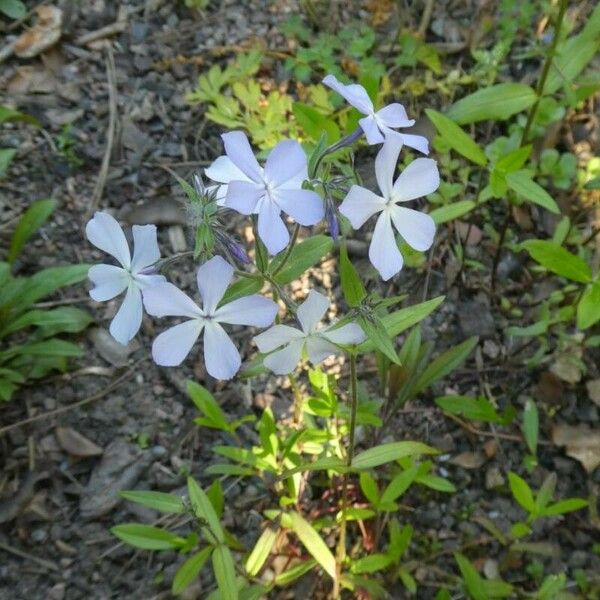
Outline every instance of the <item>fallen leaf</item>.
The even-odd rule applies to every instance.
[[[63,14],[59,8],[49,5],[41,5],[36,8],[38,19],[35,25],[29,30],[23,33],[16,41],[13,48],[15,55],[22,58],[31,58],[36,56],[56,43],[61,38]]]
[[[26,65],[17,68],[14,75],[10,79],[7,84],[7,89],[9,93],[15,94],[44,93],[56,93],[59,87],[59,83],[54,74],[44,66],[36,66]]]
[[[485,463],[487,459],[485,453],[479,452],[464,452],[454,457],[449,461],[450,463],[461,467],[467,469],[476,469],[481,467]]]
[[[582,464],[587,473],[592,473],[597,466],[600,465],[600,430],[596,429],[591,429],[584,425],[573,426],[565,425],[558,425],[553,427],[552,434],[552,442],[557,446],[566,447],[566,452],[568,456],[577,460]]]
[[[70,427],[57,427],[55,433],[58,442],[62,449],[74,456],[79,457],[85,457],[98,456],[103,454],[103,449]]]

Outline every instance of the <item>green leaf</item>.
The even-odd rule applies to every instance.
[[[212,547],[208,546],[199,552],[189,557],[181,566],[176,573],[174,577],[171,590],[173,594],[180,594],[198,575],[211,555]]]
[[[393,502],[399,498],[411,485],[415,480],[419,473],[420,465],[416,464],[394,476],[384,491],[381,497],[381,503],[384,504]]]
[[[351,571],[356,574],[373,573],[387,568],[393,562],[393,558],[389,554],[375,553],[370,555],[363,557],[353,561],[351,567]]]
[[[590,268],[584,260],[550,241],[542,240],[527,240],[521,244],[524,249],[528,251],[531,257],[547,269],[556,274],[577,282],[587,283],[591,282],[592,277],[592,273]]]
[[[600,320],[600,280],[598,280],[586,288],[577,306],[577,327],[582,330],[588,329]]]
[[[543,516],[556,516],[582,509],[588,506],[588,501],[581,498],[570,498],[558,502],[547,507],[543,512]]]
[[[360,483],[360,487],[364,495],[371,504],[377,505],[379,500],[379,489],[377,483],[371,475],[366,471],[360,473],[359,481]]]
[[[516,501],[530,514],[535,511],[535,503],[531,489],[524,479],[512,472],[509,472],[508,477],[511,491]]]
[[[383,444],[364,451],[355,456],[352,462],[352,468],[359,470],[373,468],[399,459],[408,456],[413,456],[425,454],[439,454],[438,450],[419,442],[406,441]]]
[[[389,337],[394,338],[401,333],[424,319],[440,305],[444,299],[444,296],[440,296],[431,300],[396,311],[383,317],[381,320]],[[373,351],[375,347],[371,340],[367,340],[358,347],[359,352],[363,353]]]
[[[269,527],[267,527],[260,536],[246,562],[245,566],[248,576],[254,577],[258,574],[271,552],[277,538],[277,531]]]
[[[417,394],[441,379],[462,364],[471,353],[477,344],[479,339],[478,337],[471,337],[460,344],[446,351],[433,360],[419,377],[415,383],[414,394]]]
[[[441,397],[435,399],[435,403],[443,410],[449,413],[457,415],[461,415],[465,418],[470,420],[494,423],[502,423],[503,419],[488,399],[482,396],[474,398],[475,397],[449,395]]]
[[[56,208],[57,204],[55,200],[51,199],[37,201],[31,204],[20,219],[14,231],[11,241],[7,257],[7,261],[12,264],[20,253],[25,244],[40,228],[47,220]]]
[[[219,303],[219,306],[222,306],[237,299],[260,292],[264,284],[264,280],[261,278],[254,278],[242,277],[228,288],[223,297]]]
[[[539,420],[537,406],[530,397],[526,401],[523,416],[523,433],[528,447],[531,454],[535,455],[537,450],[539,426]]]
[[[334,557],[330,550],[311,524],[304,519],[298,512],[290,512],[289,516],[291,527],[307,550],[332,579],[336,579],[336,562]]]
[[[292,106],[293,113],[299,125],[312,140],[318,141],[323,131],[327,133],[329,144],[334,143],[339,139],[340,135],[339,128],[335,122],[321,113],[313,107],[300,102],[294,102]]]
[[[560,209],[552,197],[538,184],[532,180],[530,172],[526,170],[520,170],[506,174],[506,181],[509,187],[519,195],[530,201],[542,207],[555,214],[560,214]]]
[[[597,5],[592,14],[587,20],[581,33],[568,39],[559,45],[557,53],[551,65],[544,88],[544,94],[553,94],[566,83],[570,83],[582,72],[585,67],[594,57],[600,48],[600,5]]]
[[[40,328],[42,333],[45,337],[63,332],[79,332],[90,324],[93,319],[88,313],[80,309],[73,307],[60,307],[60,308],[48,310],[36,309],[23,314],[8,324],[5,328],[0,330],[0,335],[4,336],[29,326],[35,326]]]
[[[52,267],[39,271],[30,277],[24,282],[23,286],[18,295],[12,302],[17,303],[21,311],[54,292],[60,288],[78,283],[87,278],[89,265],[81,264],[83,265],[73,265]]]
[[[196,406],[203,414],[206,418],[201,420],[201,424],[205,426],[228,432],[231,429],[226,416],[210,392],[206,388],[192,381],[187,381],[187,390],[188,394]]]
[[[185,509],[183,502],[180,497],[175,495],[161,492],[151,491],[140,491],[134,490],[132,491],[123,491],[119,492],[119,496],[129,501],[134,502],[164,513],[182,513]]]
[[[529,86],[519,83],[501,83],[480,90],[459,100],[451,106],[447,113],[449,118],[461,125],[486,120],[505,120],[517,113],[524,111],[534,104],[537,97],[535,91]]]
[[[0,148],[0,180],[4,176],[10,165],[16,153],[16,149],[10,148]]]
[[[275,585],[281,587],[286,587],[291,583],[310,571],[317,565],[317,561],[310,559],[299,563],[277,575],[275,578]]]
[[[488,162],[484,152],[480,146],[451,119],[440,113],[432,109],[426,109],[425,111],[428,117],[435,127],[438,133],[452,149],[472,162],[482,166]]]
[[[141,549],[150,550],[165,550],[177,548],[185,543],[185,539],[168,531],[156,527],[140,524],[133,523],[117,525],[111,528],[111,532],[117,537],[128,544]]]
[[[476,203],[471,200],[463,200],[439,207],[431,211],[429,215],[434,221],[435,223],[439,225],[458,218],[468,213],[476,207]]]
[[[31,124],[39,127],[41,125],[38,119],[32,116],[9,107],[0,104],[0,124],[7,122],[22,122]]]
[[[390,360],[394,363],[399,364],[399,359],[393,344],[382,321],[378,316],[372,314],[367,317],[363,316],[358,317],[357,322],[367,336],[369,340],[373,345],[375,349],[383,353]]]
[[[339,247],[340,255],[339,261],[340,275],[342,289],[346,303],[351,307],[357,307],[365,297],[367,293],[360,277],[356,269],[350,260],[347,251],[346,244],[342,242]]]
[[[27,12],[27,9],[24,3],[20,0],[0,0],[0,11],[10,18],[15,19],[19,19],[25,16]]]
[[[467,590],[472,600],[489,600],[484,587],[484,581],[468,559],[463,555],[459,553],[455,553],[454,556],[460,570]]]
[[[498,159],[494,166],[495,170],[500,172],[504,175],[517,171],[523,166],[529,157],[532,151],[532,145],[530,144],[518,148],[504,155]]]
[[[317,264],[321,258],[331,251],[333,247],[333,239],[324,235],[315,235],[301,242],[294,247],[285,266],[275,277],[276,281],[281,284],[286,284],[295,280],[307,270]],[[270,267],[270,273],[274,272],[283,259],[283,252],[272,260]]]
[[[207,524],[210,530],[218,542],[223,543],[225,538],[224,533],[214,508],[207,495],[200,487],[193,478],[189,477],[187,481],[189,498],[192,509],[195,515]]]
[[[78,345],[56,338],[45,341],[30,343],[19,346],[13,346],[7,351],[0,353],[0,356],[9,357],[19,355],[29,355],[43,357],[72,357],[79,356],[83,353],[81,349]]]
[[[325,458],[320,458],[313,462],[299,465],[286,471],[281,476],[283,480],[297,473],[310,471],[331,470],[338,473],[348,472],[344,461],[336,457],[323,457]]]
[[[238,588],[234,563],[230,550],[222,544],[221,544],[214,549],[212,556],[212,561],[214,573],[218,588],[221,594],[221,600],[238,600]]]
[[[456,487],[448,480],[442,477],[433,475],[422,475],[417,478],[416,482],[429,488],[441,492],[448,493],[452,493],[456,492]]]

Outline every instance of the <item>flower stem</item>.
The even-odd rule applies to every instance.
[[[336,553],[336,576],[332,596],[335,600],[340,597],[340,583],[342,571],[342,565],[346,556],[346,533],[347,525],[346,514],[348,506],[348,490],[349,476],[347,472],[343,476],[342,487],[341,516],[340,531]],[[346,455],[346,465],[348,468],[351,466],[354,456],[356,417],[358,401],[357,392],[356,354],[351,354],[350,359],[351,383],[351,397],[349,435],[348,449]]]
[[[358,127],[355,131],[341,139],[337,142],[326,148],[318,157],[313,168],[313,172],[309,174],[310,178],[313,179],[318,172],[319,167],[324,157],[344,147],[350,146],[355,141],[360,138],[363,133],[362,127]]]
[[[536,87],[536,100],[529,110],[526,123],[521,138],[520,147],[526,145],[533,122],[543,95],[544,89],[551,65],[555,55],[566,10],[568,6],[568,0],[560,0],[559,12],[554,25],[554,34],[552,42],[547,52],[541,74]],[[495,295],[496,277],[500,256],[511,219],[511,209],[508,205],[506,217],[501,229],[500,237],[493,260],[491,279],[491,294]]]
[[[300,425],[302,421],[302,409],[303,399],[301,391],[296,378],[294,374],[290,373],[288,377],[293,393],[294,398],[293,411],[293,420],[296,425]]]
[[[283,268],[287,262],[296,243],[298,237],[300,226],[298,223],[296,223],[292,235],[291,239],[285,254],[282,259],[280,263],[270,276],[275,277]]]

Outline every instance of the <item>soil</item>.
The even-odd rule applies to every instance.
[[[202,70],[236,51],[234,47],[259,40],[273,48],[286,47],[277,25],[301,9],[295,0],[221,0],[195,16],[182,2],[152,0],[55,2],[64,12],[61,41],[39,58],[7,58],[0,74],[2,101],[40,119],[42,129],[19,125],[0,129],[0,146],[19,148],[8,176],[0,182],[0,241],[3,249],[17,218],[33,200],[53,196],[58,202],[57,212],[20,257],[17,271],[27,274],[48,266],[103,261],[103,256],[85,241],[83,228],[94,209],[109,210],[125,224],[156,222],[164,255],[192,248],[180,191],[164,164],[186,179],[221,153],[218,127],[204,118],[202,108],[189,106],[184,99]],[[184,391],[189,377],[210,388],[232,419],[269,405],[285,415],[292,394],[286,381],[260,377],[247,381],[215,382],[205,372],[197,348],[180,370],[158,368],[148,352],[160,324],[145,317],[141,333],[125,351],[105,331],[119,303],[93,303],[82,284],[52,299],[56,305],[75,305],[89,309],[98,323],[77,338],[86,352],[68,372],[25,387],[10,404],[0,407],[0,438],[0,600],[167,599],[172,578],[182,559],[175,552],[136,552],[109,534],[113,525],[126,522],[156,523],[159,513],[120,501],[115,492],[123,488],[183,492],[188,471],[203,484],[209,481],[202,472],[214,459],[211,446],[224,441],[219,434],[193,425],[197,412]],[[557,497],[599,497],[600,468],[589,474],[562,450],[549,443],[551,424],[565,423],[599,428],[599,407],[590,401],[584,382],[600,378],[597,355],[582,382],[567,385],[545,368],[530,369],[503,333],[512,321],[489,300],[483,281],[458,274],[449,249],[458,230],[443,228],[432,251],[430,271],[408,270],[387,287],[374,279],[367,284],[385,295],[409,291],[406,306],[444,293],[446,302],[422,326],[424,336],[440,352],[474,334],[482,338],[470,360],[433,390],[406,406],[386,429],[388,439],[419,439],[444,451],[437,469],[457,486],[456,494],[446,495],[418,488],[403,498],[403,519],[415,526],[414,556],[420,565],[413,573],[421,585],[418,598],[434,597],[432,582],[443,582],[456,570],[451,553],[458,549],[480,556],[486,573],[497,570],[501,547],[481,524],[486,518],[504,532],[524,514],[510,497],[505,478],[509,470],[521,472],[524,446],[514,425],[514,440],[467,430],[433,407],[433,395],[490,393],[502,408],[511,403],[521,410],[527,397],[534,397],[543,408],[539,466],[528,480],[537,488],[549,472],[558,473]],[[514,558],[509,570],[518,578],[532,558],[543,562],[546,573],[567,571],[571,581],[579,568],[592,580],[600,573],[600,556],[591,548],[600,541],[599,521],[583,511],[542,522],[534,533],[541,553]],[[241,542],[251,548],[261,521],[242,509],[258,492],[251,482],[226,479],[226,519]],[[522,264],[511,253],[500,257],[500,283],[507,295],[518,296],[524,287]],[[101,168],[110,129],[110,95],[106,69],[112,53],[115,62],[116,122],[106,178]],[[339,283],[329,260],[311,272],[311,284],[340,298]],[[491,264],[493,243],[466,245],[469,258]],[[213,583],[207,572],[182,597],[205,598]],[[175,284],[192,291],[193,271],[190,264],[171,274]],[[87,45],[80,37],[122,21],[114,33]],[[376,389],[374,364],[362,363],[359,375],[368,388]],[[274,597],[312,598],[312,586],[304,580],[289,594]],[[364,241],[359,239],[353,253],[361,272],[368,272]],[[244,358],[253,356],[249,333],[235,332]],[[368,15],[355,2],[340,10],[340,19]],[[69,122],[72,152],[60,151],[60,138]],[[460,9],[455,23],[468,22],[470,12]],[[243,426],[241,436],[253,440],[252,430]],[[349,367],[338,366],[343,383]],[[392,597],[409,597],[399,588]],[[95,187],[105,178],[101,196]],[[177,523],[184,532],[190,523]]]

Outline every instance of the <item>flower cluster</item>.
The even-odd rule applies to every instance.
[[[175,366],[182,363],[202,333],[204,358],[208,373],[218,379],[230,379],[241,367],[241,355],[222,325],[238,325],[264,328],[271,327],[253,338],[260,352],[265,353],[263,364],[277,374],[291,374],[304,354],[313,365],[339,351],[341,347],[360,344],[366,336],[356,322],[318,327],[329,306],[328,298],[312,289],[295,313],[300,328],[274,323],[279,309],[276,302],[259,294],[250,295],[228,301],[226,293],[235,273],[234,267],[216,254],[197,269],[197,285],[202,302],[201,306],[159,274],[160,254],[155,225],[132,226],[134,250],[132,256],[124,233],[115,219],[107,213],[97,212],[85,227],[88,241],[113,256],[119,265],[100,264],[90,268],[89,277],[95,286],[89,294],[96,301],[109,300],[126,291],[124,300],[110,325],[110,333],[121,344],[128,344],[141,327],[143,308],[154,317],[182,317],[187,319],[159,334],[152,346],[152,357],[158,365]],[[417,158],[394,180],[399,154],[404,144],[427,154],[428,144],[425,138],[396,131],[414,124],[401,104],[393,103],[377,111],[364,88],[355,84],[343,85],[330,75],[322,81],[341,95],[365,116],[359,120],[360,129],[369,144],[383,144],[375,160],[375,174],[381,196],[359,185],[352,185],[339,207],[339,212],[347,218],[355,229],[362,227],[370,217],[378,215],[369,249],[370,261],[386,281],[402,270],[403,260],[395,237],[394,228],[413,249],[424,251],[431,247],[436,226],[429,215],[400,205],[435,191],[440,183],[436,162],[427,158]],[[270,255],[276,255],[290,244],[290,236],[282,212],[302,226],[313,226],[324,219],[331,220],[334,208],[329,197],[327,206],[308,179],[307,157],[299,142],[284,140],[272,149],[263,166],[259,164],[244,133],[235,131],[222,135],[225,151],[204,172],[213,183],[206,188],[198,176],[194,181],[197,193],[210,199],[219,211],[230,210],[254,217],[258,235]],[[231,242],[215,230],[214,236],[230,254]],[[242,259],[249,260],[241,247]]]

